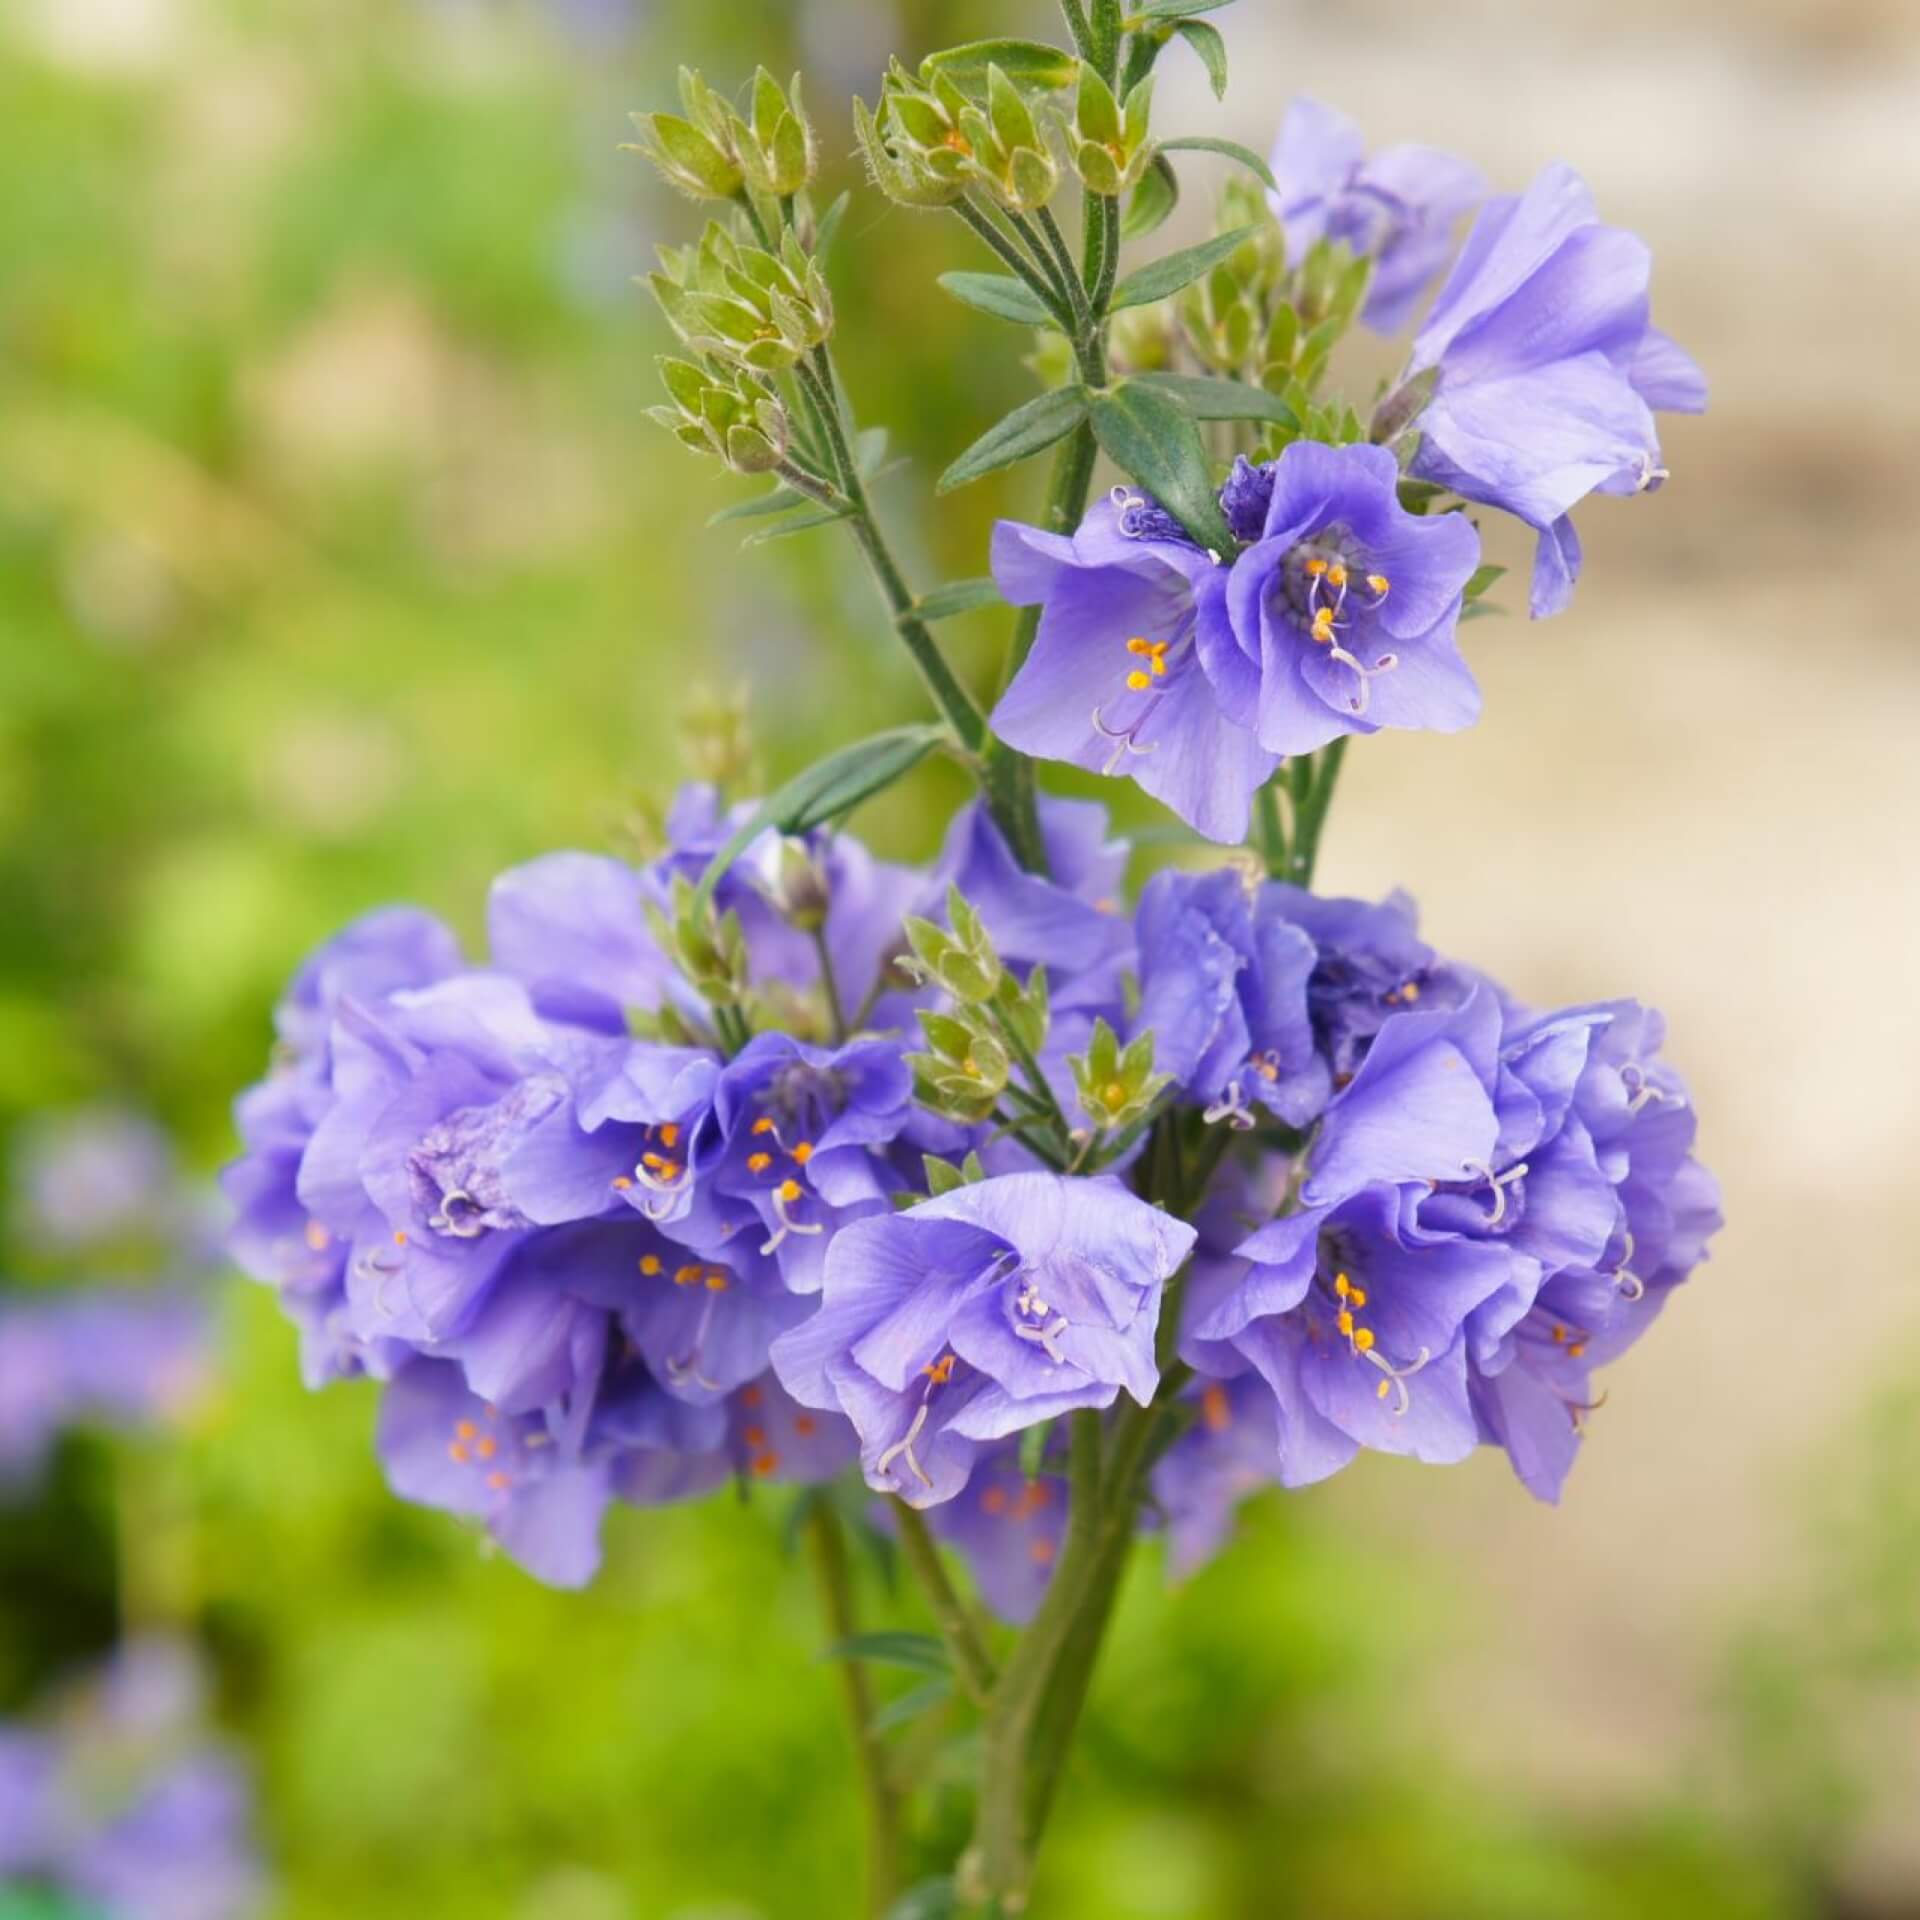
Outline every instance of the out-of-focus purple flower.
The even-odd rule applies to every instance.
[[[875,1215],[842,1228],[828,1248],[821,1310],[813,1319],[773,1343],[773,1366],[793,1396],[807,1405],[844,1412],[859,1431],[868,1484],[925,1507],[951,1498],[965,1485],[980,1447],[1076,1407],[1108,1407],[1123,1389],[1145,1405],[1158,1385],[1153,1345],[1163,1286],[1193,1245],[1194,1229],[1139,1201],[1112,1178],[1070,1179],[1028,1172],[986,1180],[897,1214]]]
[[[695,1431],[677,1408],[663,1420],[657,1408],[641,1408],[620,1427],[621,1452],[615,1486],[622,1498],[636,1505],[657,1505],[699,1496],[730,1480],[806,1485],[828,1480],[858,1457],[859,1440],[850,1424],[839,1415],[802,1406],[791,1398],[774,1375],[770,1372],[732,1392],[707,1425]]]
[[[165,1133],[144,1116],[119,1108],[101,1108],[51,1116],[25,1128],[16,1151],[16,1181],[21,1203],[18,1227],[28,1243],[64,1253],[83,1252],[136,1236],[149,1239],[170,1234],[183,1198],[176,1158]]]
[[[58,1434],[69,1427],[96,1424],[118,1427],[163,1424],[183,1418],[208,1391],[214,1374],[209,1317],[203,1303],[181,1294],[99,1289],[65,1294],[17,1295],[0,1301],[0,1487],[34,1478]]]
[[[1165,870],[1147,883],[1138,912],[1141,994],[1137,1026],[1155,1033],[1155,1069],[1172,1074],[1189,1102],[1206,1107],[1208,1120],[1252,1127],[1256,1110],[1266,1109],[1290,1126],[1303,1126],[1320,1112],[1331,1090],[1330,1073],[1316,1045],[1306,994],[1317,956],[1312,939],[1250,896],[1239,872],[1229,867],[1204,876]]]
[[[1665,478],[1654,412],[1702,412],[1708,395],[1700,368],[1649,320],[1650,254],[1639,238],[1599,222],[1588,187],[1572,168],[1557,164],[1541,173],[1523,195],[1495,198],[1481,212],[1451,275],[1415,339],[1401,393],[1419,393],[1418,381],[1431,379],[1431,396],[1411,421],[1420,436],[1411,470],[1421,478],[1514,514],[1539,532],[1530,606],[1535,618],[1558,612],[1570,599],[1582,557],[1569,512],[1592,491],[1629,495],[1649,490]],[[1391,395],[1382,410],[1398,416],[1402,402]]]
[[[240,1920],[259,1909],[265,1883],[251,1837],[252,1793],[242,1768],[201,1731],[201,1679],[189,1650],[170,1642],[136,1641],[125,1645],[102,1672],[55,1700],[45,1728],[0,1725],[0,1883],[22,1878],[109,1920]]]
[[[1244,673],[1224,621],[1205,617],[1225,591],[1225,568],[1139,500],[1096,504],[1071,538],[1013,522],[1000,522],[993,541],[993,572],[1000,591],[1011,604],[1043,606],[1033,649],[992,714],[992,729],[1010,745],[1034,755],[1133,779],[1203,835],[1236,842],[1246,834],[1252,797],[1278,762],[1252,735],[1252,716],[1217,675]]]
[[[1206,659],[1227,718],[1254,733],[1264,754],[1275,758],[1309,752],[1342,735],[1391,727],[1455,731],[1473,723],[1481,709],[1478,688],[1456,645],[1456,630],[1464,590],[1480,559],[1477,532],[1461,514],[1411,515],[1398,503],[1398,463],[1385,448],[1295,441],[1274,464],[1265,516],[1254,542],[1235,559],[1223,593],[1210,599],[1198,616]]]
[[[933,1510],[930,1526],[936,1535],[963,1555],[983,1600],[998,1617],[1014,1625],[1026,1625],[1040,1604],[1060,1552],[1066,1528],[1069,1489],[1065,1474],[1045,1469],[1029,1479],[1020,1466],[1018,1445],[1006,1445],[979,1459],[963,1491]]]
[[[1198,1379],[1185,1392],[1194,1409],[1194,1419],[1155,1467],[1151,1480],[1152,1497],[1166,1518],[1169,1572],[1178,1579],[1189,1576],[1223,1547],[1231,1531],[1234,1513],[1242,1501],[1276,1483],[1279,1452],[1279,1419],[1274,1395],[1258,1373],[1250,1369],[1234,1380]]]
[[[1406,323],[1422,291],[1449,261],[1454,225],[1486,196],[1486,182],[1479,170],[1463,159],[1423,145],[1397,144],[1367,158],[1362,130],[1344,114],[1311,99],[1297,96],[1290,104],[1276,140],[1271,165],[1280,190],[1267,196],[1284,229],[1289,260],[1297,262],[1320,240],[1346,243],[1355,254],[1375,261],[1363,318],[1370,327],[1388,335]]]

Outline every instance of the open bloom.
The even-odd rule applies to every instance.
[[[1159,1382],[1153,1347],[1163,1286],[1193,1245],[1195,1230],[1139,1200],[1112,1178],[1072,1179],[1020,1172],[968,1186],[900,1213],[871,1216],[843,1228],[828,1247],[822,1307],[813,1319],[773,1342],[773,1367],[794,1397],[806,1404],[845,1413],[859,1432],[868,1484],[925,1507],[950,1499],[966,1484],[980,1447],[1075,1408],[1107,1408],[1123,1389],[1145,1405]]]
[[[1414,516],[1398,504],[1398,464],[1385,448],[1296,441],[1267,469],[1253,469],[1270,488],[1255,541],[1234,562],[1224,596],[1209,603],[1200,625],[1216,637],[1208,655],[1228,718],[1254,731],[1259,747],[1274,757],[1305,754],[1346,733],[1370,733],[1386,727],[1458,731],[1478,718],[1479,690],[1455,643],[1463,591],[1479,560],[1478,534],[1461,514]]]
[[[1267,196],[1284,229],[1289,260],[1298,261],[1320,240],[1346,243],[1356,255],[1372,258],[1375,266],[1362,318],[1381,333],[1396,333],[1410,316],[1421,292],[1449,261],[1454,224],[1486,196],[1485,177],[1467,161],[1428,146],[1397,143],[1367,158],[1362,131],[1349,117],[1311,99],[1295,97],[1281,126],[1270,162],[1280,190]]]
[[[1021,1468],[1017,1443],[1006,1443],[979,1460],[963,1492],[933,1510],[930,1526],[936,1535],[963,1555],[983,1599],[998,1617],[1015,1625],[1025,1625],[1036,1611],[1049,1583],[1065,1535],[1069,1492],[1066,1476],[1055,1467],[1028,1476]]]
[[[1650,254],[1633,234],[1599,223],[1588,187],[1570,167],[1556,164],[1539,175],[1522,196],[1496,198],[1481,211],[1456,266],[1415,339],[1405,382],[1432,381],[1431,396],[1412,421],[1420,436],[1411,471],[1466,498],[1505,509],[1539,531],[1530,607],[1535,618],[1558,612],[1570,599],[1582,557],[1569,512],[1591,492],[1635,495],[1665,479],[1654,411],[1702,412],[1707,388],[1698,366],[1649,319]]]
[[[1220,559],[1196,546],[1169,521],[1137,499],[1097,503],[1071,538],[1009,521],[998,524],[993,543],[993,574],[1010,604],[1043,606],[1033,649],[992,714],[993,731],[1023,752],[1134,780],[1202,834],[1228,843],[1245,837],[1252,795],[1273,772],[1277,757],[1254,739],[1248,720],[1229,717],[1213,675],[1218,665],[1234,666],[1222,622],[1202,618],[1225,589]]]

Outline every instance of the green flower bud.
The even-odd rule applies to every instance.
[[[1037,210],[1051,199],[1059,183],[1059,166],[1032,110],[1017,87],[996,64],[988,69],[987,108],[968,103],[953,89],[960,102],[955,118],[967,175],[981,183],[1009,210],[1023,213]]]
[[[744,688],[723,692],[696,683],[678,717],[677,740],[682,761],[694,777],[725,791],[754,789],[756,753],[748,715],[748,701]]]
[[[1121,1129],[1144,1116],[1161,1090],[1169,1084],[1172,1076],[1153,1072],[1154,1043],[1151,1032],[1144,1033],[1122,1049],[1112,1028],[1104,1019],[1098,1019],[1085,1054],[1070,1056],[1069,1064],[1083,1110],[1101,1129]]]
[[[1104,197],[1116,197],[1133,190],[1153,158],[1154,147],[1148,135],[1152,86],[1151,74],[1140,81],[1128,94],[1124,111],[1095,68],[1082,64],[1074,114],[1068,130],[1075,170],[1088,192]]]
[[[966,190],[965,162],[971,149],[938,97],[922,91],[896,62],[884,85],[878,109],[871,114],[859,97],[853,102],[856,133],[876,185],[895,203],[919,209],[948,206]]]
[[[783,93],[771,74],[763,67],[757,71],[753,85],[750,120],[730,115],[731,145],[748,188],[767,197],[784,197],[797,193],[811,182],[817,166],[818,142],[802,105],[800,76],[796,74],[787,93]]]
[[[761,887],[772,905],[790,925],[803,932],[813,933],[825,925],[830,905],[830,890],[826,873],[804,841],[783,836],[774,855],[771,878]]]
[[[676,875],[672,884],[668,913],[649,903],[646,912],[656,941],[681,974],[702,998],[714,1006],[736,1005],[746,996],[748,965],[744,933],[738,913],[730,910],[725,916],[717,916],[711,900],[699,900],[695,886],[683,875]]]
[[[640,137],[626,149],[642,153],[669,184],[693,198],[731,198],[741,190],[743,176],[729,121],[736,118],[697,72],[682,67],[678,82],[685,116],[655,113],[632,115]]]
[[[662,356],[658,363],[673,406],[649,409],[652,417],[691,449],[712,454],[739,473],[771,472],[784,460],[791,436],[787,413],[777,396],[751,376],[715,371],[690,362]]]

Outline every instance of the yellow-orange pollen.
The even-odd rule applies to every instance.
[[[1379,1370],[1382,1376],[1375,1391],[1383,1402],[1391,1395],[1395,1397],[1395,1415],[1404,1415],[1410,1404],[1410,1396],[1404,1379],[1425,1367],[1431,1355],[1425,1346],[1411,1364],[1397,1367],[1378,1352],[1374,1330],[1360,1323],[1356,1316],[1366,1308],[1370,1296],[1343,1271],[1335,1273],[1332,1284],[1338,1306],[1335,1317],[1336,1330],[1347,1340],[1351,1352]]]
[[[730,1276],[726,1270],[717,1266],[698,1263],[688,1263],[676,1269],[672,1277],[674,1285],[681,1287],[703,1286],[709,1292],[724,1292],[730,1284]]]
[[[1156,680],[1164,679],[1169,671],[1166,658],[1170,644],[1167,640],[1151,641],[1136,635],[1125,642],[1127,652],[1143,661],[1145,666],[1129,672],[1125,680],[1128,689],[1135,692],[1144,692],[1152,688]]]
[[[495,1460],[500,1452],[500,1441],[471,1417],[455,1421],[447,1451],[452,1462],[457,1465],[484,1465]],[[485,1483],[492,1491],[504,1491],[512,1484],[511,1475],[497,1467],[485,1474]],[[490,1423],[498,1419],[495,1409],[489,1406],[484,1409],[486,1420]]]
[[[1225,1431],[1231,1423],[1231,1406],[1226,1388],[1220,1382],[1210,1382],[1203,1393],[1201,1400],[1202,1421],[1208,1432],[1219,1433]]]

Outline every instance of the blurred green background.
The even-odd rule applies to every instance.
[[[1588,513],[1589,583],[1555,629],[1472,628],[1489,719],[1466,741],[1387,740],[1357,757],[1331,831],[1324,886],[1421,893],[1433,935],[1540,1001],[1634,992],[1668,1007],[1733,1219],[1714,1263],[1620,1376],[1562,1511],[1535,1511],[1493,1458],[1445,1476],[1370,1459],[1324,1490],[1257,1505],[1234,1552],[1180,1590],[1137,1568],[1035,1908],[1057,1918],[1920,1914],[1920,1401],[1908,1385],[1919,1326],[1898,1214],[1912,1163],[1920,934],[1910,555],[1920,390],[1910,371],[1920,170],[1911,132],[1920,25],[1900,0],[1707,6],[1465,0],[1444,10],[1246,0],[1226,16],[1236,83],[1223,111],[1179,48],[1165,62],[1162,126],[1266,143],[1296,87],[1355,112],[1375,139],[1424,138],[1474,154],[1505,187],[1563,156],[1656,248],[1658,312],[1716,378],[1716,411],[1674,430],[1662,497]],[[262,1066],[272,997],[303,951],[370,903],[417,898],[472,934],[491,874],[550,846],[619,846],[674,779],[676,720],[699,688],[747,689],[770,777],[916,706],[851,554],[821,534],[747,554],[706,516],[739,490],[648,423],[660,326],[630,280],[696,220],[616,147],[684,58],[721,83],[804,65],[832,173],[854,183],[844,102],[884,57],[1051,18],[1037,0],[8,0],[0,38],[0,1125],[112,1094],[152,1107],[206,1171],[230,1152],[226,1102]],[[732,1920],[852,1911],[855,1802],[819,1629],[768,1502],[615,1517],[608,1572],[586,1596],[552,1595],[382,1490],[367,1390],[304,1395],[272,1300],[234,1285],[228,1384],[191,1433],[160,1443],[73,1441],[37,1504],[1,1510],[0,1713],[128,1620],[190,1623],[216,1653],[224,1719],[256,1757],[282,1915]],[[861,194],[846,227],[840,323],[855,402],[912,459],[884,500],[917,581],[980,572],[991,515],[1034,508],[1037,471],[929,504],[930,474],[1027,388],[1020,338],[944,300],[933,274],[975,261],[958,225],[902,215]],[[928,853],[956,789],[929,769],[860,823],[888,854]],[[969,672],[987,673],[1003,629],[984,615],[946,629]],[[1195,166],[1182,221],[1199,223],[1211,182]]]

